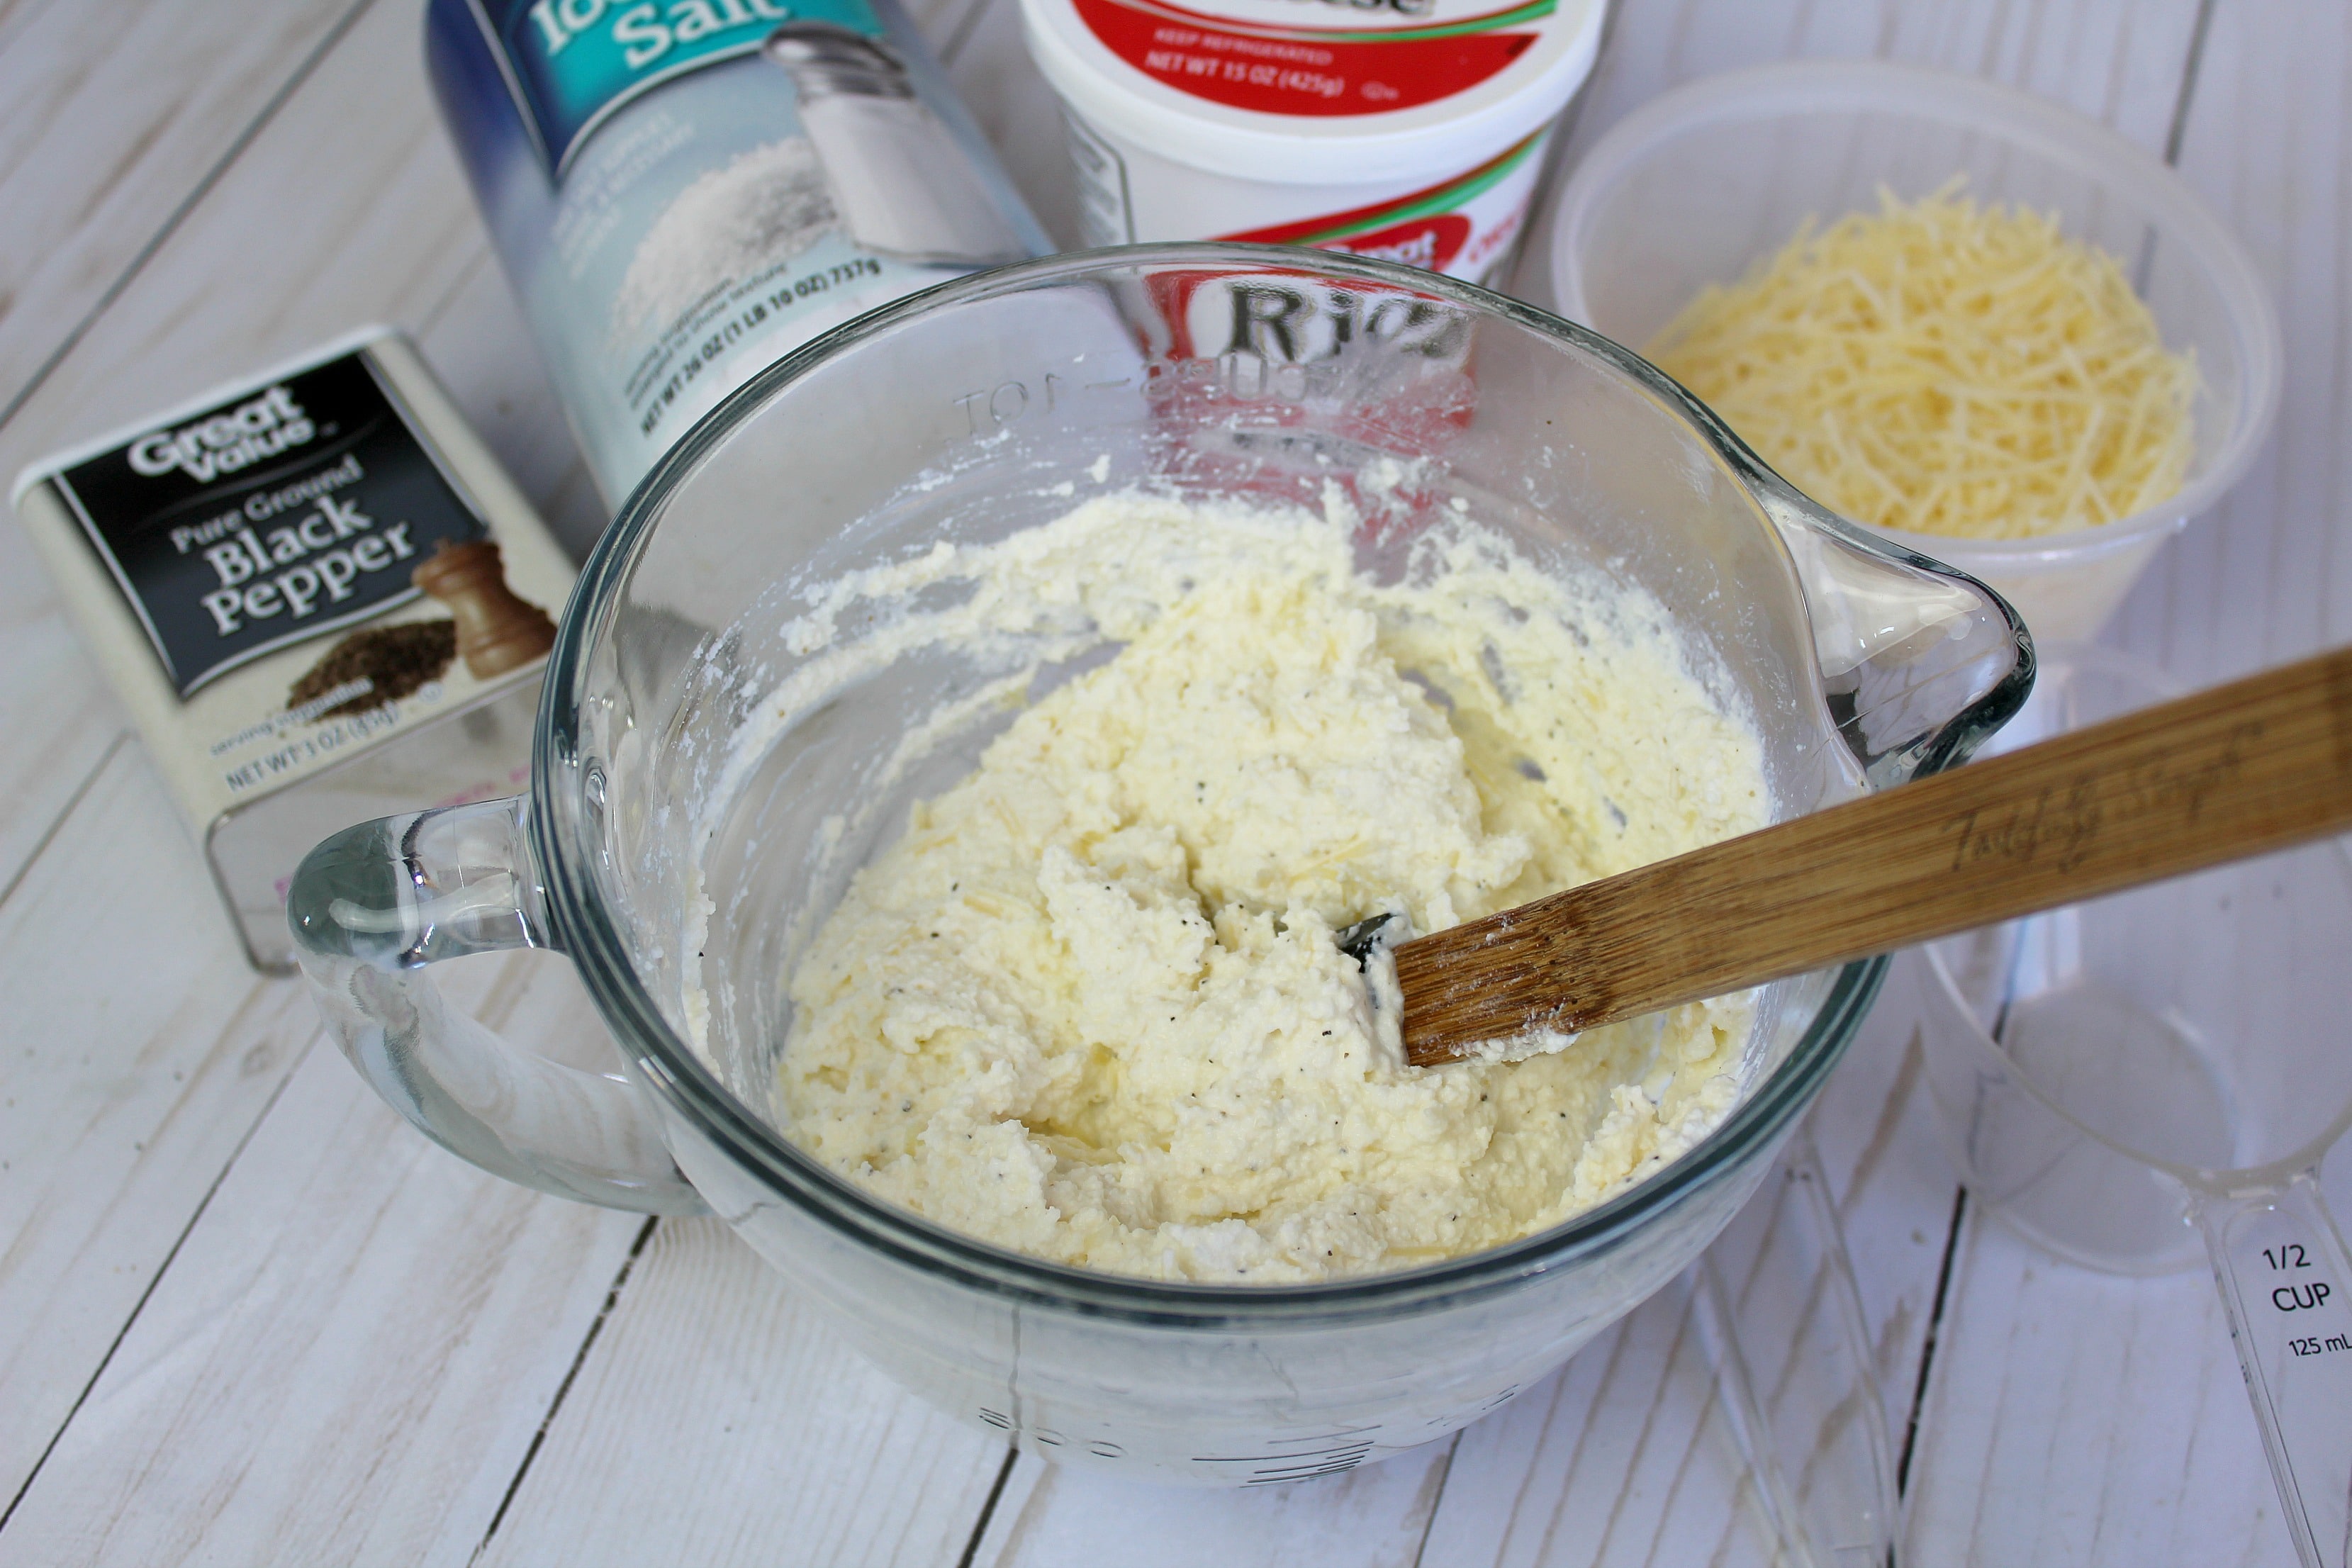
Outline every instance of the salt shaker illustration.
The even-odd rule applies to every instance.
[[[886,45],[845,26],[820,21],[794,21],[776,28],[761,48],[795,83],[803,129],[819,155],[836,211],[856,241],[868,248],[913,262],[980,267],[1019,259],[1029,252],[985,188],[983,174],[953,134],[919,100],[903,62]]]

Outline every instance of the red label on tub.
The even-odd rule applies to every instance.
[[[1458,214],[1445,214],[1416,220],[1340,240],[1324,241],[1323,247],[1370,257],[1381,258],[1434,271],[1442,270],[1450,265],[1472,234],[1470,218]]]
[[[1471,219],[1461,214],[1444,212],[1339,237],[1318,237],[1318,231],[1328,229],[1356,215],[1341,215],[1218,237],[1246,242],[1302,244],[1359,255],[1381,258],[1434,271],[1448,267],[1473,234]]]
[[[1518,7],[1456,24],[1439,37],[1408,30],[1392,38],[1321,29],[1245,30],[1220,24],[1215,18],[1147,0],[1073,0],[1078,15],[1097,38],[1126,62],[1154,79],[1195,97],[1227,106],[1268,113],[1318,116],[1359,115],[1413,108],[1468,89],[1500,73],[1537,40],[1532,32],[1499,30],[1502,19],[1525,20],[1533,7]]]
[[[1506,182],[1532,153],[1544,133],[1539,131],[1458,177],[1379,204],[1216,237],[1233,241],[1307,246],[1391,259],[1437,272],[1448,268],[1478,231],[1478,224],[1462,208],[1475,205],[1486,192]],[[1492,212],[1486,218],[1497,247],[1516,227],[1525,198],[1523,195],[1498,226]]]

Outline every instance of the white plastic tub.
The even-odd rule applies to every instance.
[[[1516,251],[1552,125],[1593,68],[1607,0],[1193,0],[1187,7],[1149,0],[1023,0],[1024,32],[1037,66],[1061,99],[1081,193],[1083,240],[1092,246],[1202,237],[1307,245],[1391,258],[1475,281],[1496,277]]]

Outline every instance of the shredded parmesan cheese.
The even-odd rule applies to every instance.
[[[1703,290],[1649,346],[1649,356],[1706,402],[1793,485],[1847,516],[1893,529],[1980,538],[2020,538],[2109,522],[2152,507],[2181,489],[2191,456],[2190,409],[2198,381],[2193,356],[2166,352],[2152,316],[2109,253],[2063,237],[2053,216],[1975,203],[1958,181],[1907,205],[1882,187],[1878,214],[1853,213],[1816,234],[1810,219],[1784,248],[1734,285]]]

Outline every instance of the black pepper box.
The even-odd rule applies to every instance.
[[[525,786],[540,674],[574,568],[404,336],[378,327],[30,467],[16,479],[15,504],[89,645],[125,702],[200,843],[252,962],[268,970],[291,966],[282,901],[294,868],[316,841],[349,824],[392,812],[514,793]]]

